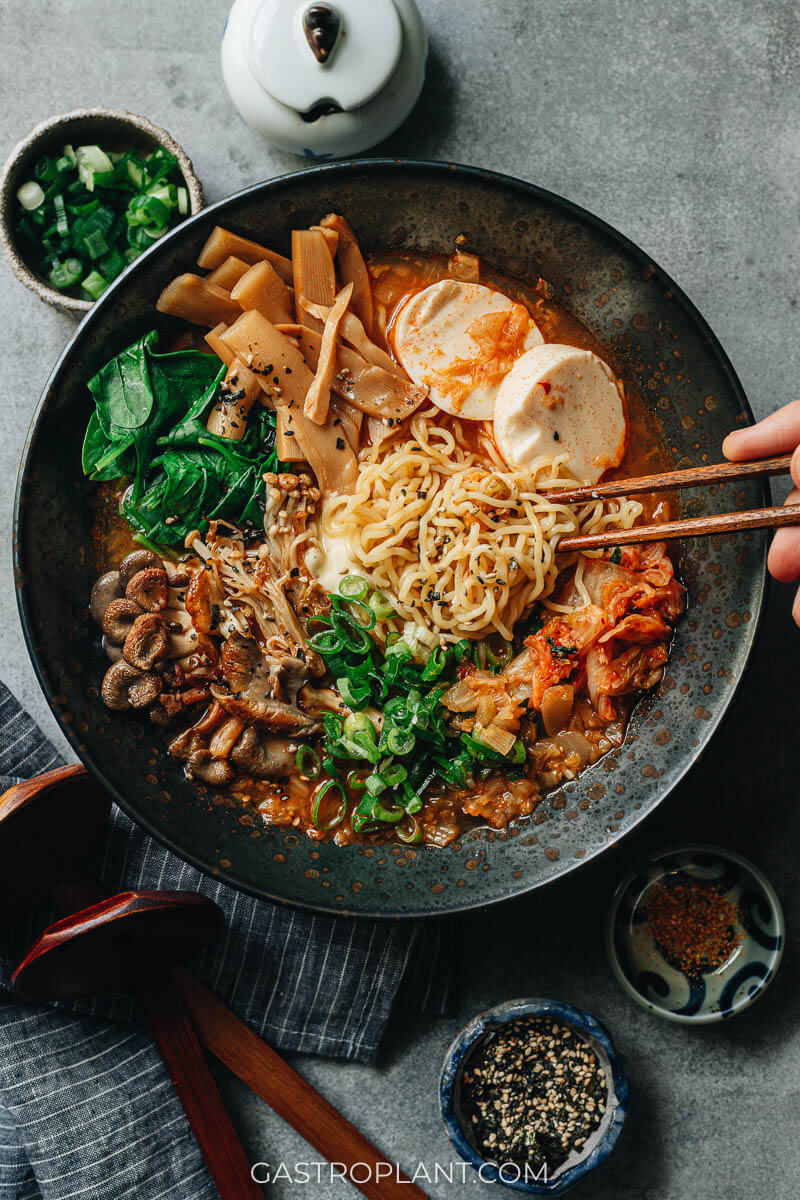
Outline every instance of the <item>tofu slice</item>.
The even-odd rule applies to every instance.
[[[619,465],[625,452],[627,427],[624,403],[615,377],[609,366],[593,352],[566,345],[548,343],[532,349],[519,358],[503,380],[495,401],[494,434],[497,445],[509,465],[519,468],[529,467],[540,456],[568,455],[566,469],[577,479],[587,483],[595,483],[606,470]]]
[[[389,331],[394,354],[414,383],[429,388],[431,401],[446,412],[471,420],[492,420],[495,398],[503,378],[520,355],[544,341],[541,333],[525,307],[501,293],[479,284],[446,279],[429,286],[413,296],[402,306]]]

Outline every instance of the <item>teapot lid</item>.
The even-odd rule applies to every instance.
[[[250,69],[261,87],[281,103],[301,113],[306,113],[323,105],[346,111],[362,107],[383,88],[397,67],[403,44],[402,24],[393,0],[336,0],[332,2],[310,3],[306,0],[254,0],[246,45]]]

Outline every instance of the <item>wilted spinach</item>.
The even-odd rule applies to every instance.
[[[223,518],[239,526],[259,523],[263,512],[263,473],[280,469],[275,450],[275,415],[257,406],[250,412],[245,436],[239,443],[209,433],[204,424],[217,395],[225,371],[214,356],[192,350],[157,354],[157,333],[152,331],[108,362],[87,384],[95,402],[84,440],[82,456],[83,472],[97,482],[129,477],[132,481],[121,502],[121,512],[139,533],[140,539],[161,546],[179,545],[192,529],[204,530],[211,519]]]

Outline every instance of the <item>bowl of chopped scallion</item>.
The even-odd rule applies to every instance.
[[[56,116],[39,124],[13,149],[0,176],[0,242],[16,277],[46,302],[82,316],[125,268],[185,217],[198,212],[203,204],[202,188],[184,151],[166,131],[143,117],[126,112],[94,107]]]

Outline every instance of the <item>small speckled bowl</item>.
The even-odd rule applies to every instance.
[[[712,845],[692,845],[665,850],[631,871],[617,888],[610,906],[606,924],[606,949],[612,970],[625,991],[642,1006],[661,1017],[680,1023],[705,1024],[729,1018],[748,1007],[762,994],[777,971],[783,953],[784,921],[781,904],[772,886],[759,869],[738,854]],[[738,904],[740,915],[735,927],[736,939],[730,956],[718,969],[691,978],[664,957],[653,936],[646,919],[645,904],[657,885],[692,881],[714,882],[727,897]]]
[[[529,1194],[548,1196],[560,1196],[605,1160],[615,1145],[628,1111],[630,1089],[624,1060],[616,1050],[607,1030],[590,1015],[565,1003],[539,998],[530,998],[511,1002],[475,1017],[457,1036],[447,1051],[440,1079],[440,1106],[447,1133],[458,1153],[478,1171],[482,1181],[502,1183],[515,1190]],[[574,1152],[547,1178],[526,1179],[524,1171],[513,1164],[492,1163],[479,1153],[466,1133],[467,1121],[463,1115],[461,1097],[461,1078],[464,1067],[477,1043],[510,1021],[531,1016],[549,1017],[570,1027],[596,1054],[607,1081],[606,1107],[600,1124],[579,1152]]]
[[[184,150],[165,130],[143,117],[126,111],[94,107],[55,116],[39,123],[13,149],[0,174],[0,244],[16,277],[43,300],[61,310],[82,316],[92,307],[93,301],[67,295],[57,290],[28,267],[18,248],[15,235],[18,187],[31,177],[34,165],[41,156],[60,152],[64,144],[80,145],[99,144],[104,148],[121,151],[138,147],[148,153],[160,145],[176,156],[189,196],[191,214],[196,214],[203,206],[202,187]]]

